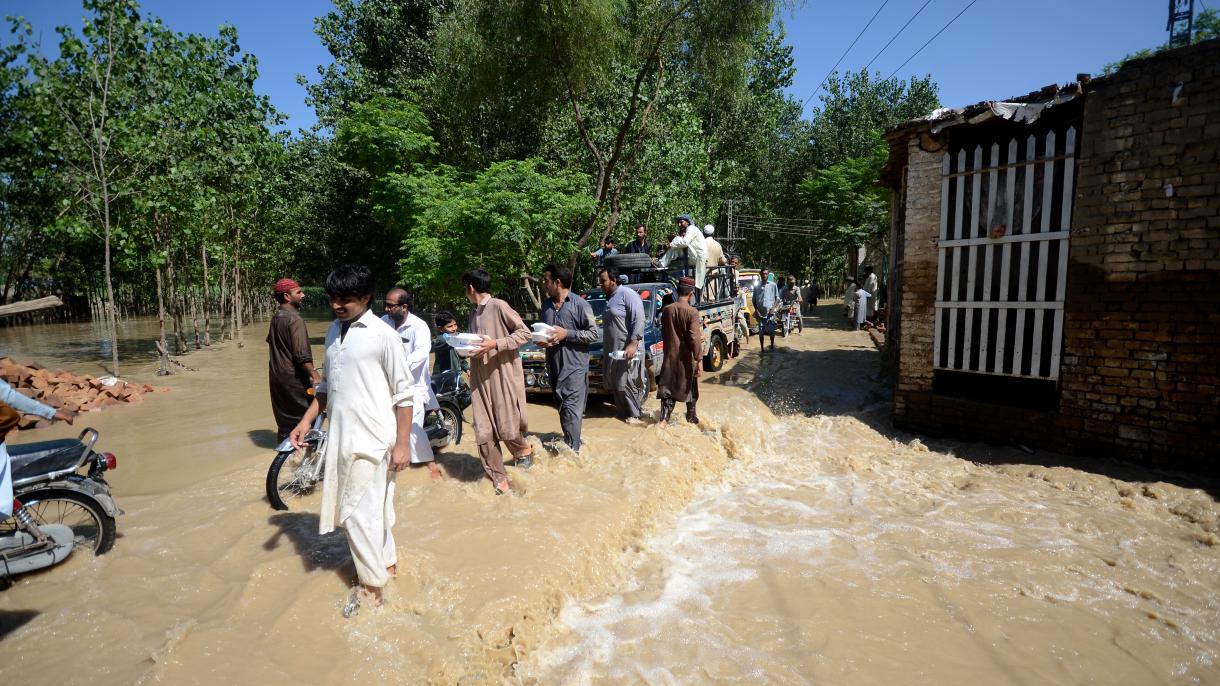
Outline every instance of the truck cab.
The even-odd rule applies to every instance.
[[[708,371],[718,371],[730,354],[736,354],[738,347],[735,325],[739,304],[737,283],[731,267],[723,266],[709,269],[705,284],[694,307],[702,314],[704,367]],[[660,372],[664,349],[661,333],[660,316],[663,306],[675,297],[677,279],[683,275],[680,270],[640,269],[622,269],[631,282],[623,286],[634,290],[640,295],[644,308],[645,321],[643,346],[651,388]],[[552,390],[546,367],[544,349],[530,343],[520,347],[527,393],[546,392]],[[590,348],[589,393],[603,393],[603,352],[601,343],[594,343]],[[590,304],[600,328],[607,298],[599,287],[578,293]],[[615,255],[606,260],[612,264]]]

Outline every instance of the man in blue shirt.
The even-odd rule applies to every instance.
[[[588,392],[589,346],[602,338],[591,306],[584,298],[571,294],[572,272],[564,265],[552,263],[544,267],[543,284],[549,297],[543,304],[541,320],[554,328],[550,338],[542,344],[546,352],[547,372],[559,406],[560,421],[564,442],[574,451],[579,451],[581,446],[581,425]]]

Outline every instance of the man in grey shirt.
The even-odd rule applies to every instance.
[[[574,451],[579,451],[581,446],[581,425],[588,392],[589,345],[602,338],[592,308],[584,298],[571,294],[572,272],[565,266],[552,262],[544,268],[543,282],[548,298],[543,305],[542,322],[555,327],[548,340],[540,345],[546,349],[547,372],[559,406],[560,423],[565,443]]]
[[[776,328],[775,313],[779,300],[777,285],[772,281],[769,269],[765,267],[760,270],[760,283],[754,289],[752,300],[756,318],[759,322],[760,352],[765,350],[765,335],[770,335],[770,348],[773,352],[775,348],[775,332]]]
[[[612,267],[602,267],[598,273],[598,283],[608,300],[603,317],[603,353],[604,387],[613,395],[619,417],[631,423],[639,421],[647,389],[646,373],[643,354],[638,355],[644,336],[644,308],[639,293],[627,286],[620,285],[618,271]],[[612,353],[621,353],[621,359],[612,358]]]

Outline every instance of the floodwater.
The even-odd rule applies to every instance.
[[[884,393],[875,387],[878,357],[865,334],[841,330],[828,305],[800,336],[781,341],[777,353],[750,352],[703,385],[702,426],[628,427],[592,406],[581,455],[555,449],[559,424],[550,404],[531,402],[531,429],[545,454],[531,471],[514,474],[518,497],[494,497],[467,440],[440,456],[449,479],[437,484],[415,469],[399,476],[399,577],[387,591],[387,606],[344,621],[339,614],[353,578],[343,535],[317,536],[316,500],[284,514],[271,511],[261,494],[272,449],[261,326],[248,328],[246,348],[227,345],[180,358],[198,371],[160,379],[130,374],[173,390],[83,418],[102,431],[101,447],[120,456],[111,481],[123,514],[114,551],[97,559],[79,554],[0,593],[0,680],[74,684],[209,684],[502,683],[579,684],[826,683],[1171,684],[1220,683],[1220,553],[1215,484],[1123,465],[897,434],[887,427]],[[44,329],[37,348],[11,349],[16,358],[43,361],[72,334]],[[79,427],[57,426],[17,436],[17,442],[75,434]],[[309,323],[319,341],[323,323]]]

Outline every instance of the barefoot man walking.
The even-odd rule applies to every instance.
[[[686,403],[686,420],[692,424],[699,424],[695,406],[699,397],[698,380],[701,372],[702,350],[702,322],[699,313],[690,304],[695,287],[694,279],[683,277],[678,281],[677,300],[664,308],[661,315],[662,333],[664,344],[664,356],[658,384],[658,397],[661,403],[659,427],[666,428],[677,401]]]
[[[397,555],[392,530],[394,522],[394,475],[410,464],[413,409],[416,398],[399,336],[369,310],[374,285],[368,267],[347,265],[333,270],[324,285],[336,318],[327,331],[324,377],[311,406],[291,434],[293,445],[303,447],[302,438],[323,408],[329,412],[330,420],[325,450],[325,469],[319,527],[320,535],[344,528],[360,584],[342,613],[349,618],[364,601],[376,607],[382,603],[382,589],[396,570]]]

